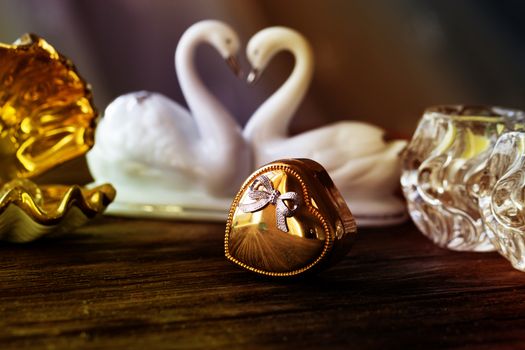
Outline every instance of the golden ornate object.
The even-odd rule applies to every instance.
[[[85,153],[93,144],[96,113],[89,85],[80,77],[71,61],[59,53],[43,39],[33,34],[25,34],[12,45],[0,44],[0,163],[0,180],[5,181],[17,178],[25,178],[37,175],[55,166]]]
[[[102,185],[89,190],[75,185],[71,186],[59,185],[44,185],[38,186],[29,180],[25,179],[15,179],[3,185],[0,191],[0,239],[13,242],[27,242],[46,235],[57,235],[71,231],[103,212],[115,197],[115,189],[110,185]]]
[[[26,34],[12,45],[0,44],[0,163],[0,240],[15,242],[27,242],[46,235],[56,235],[71,231],[103,212],[116,195],[112,185],[102,185],[92,189],[86,189],[78,186],[50,185],[37,185],[27,179],[40,174],[62,163],[84,154],[93,145],[96,113],[90,88],[77,72],[72,62],[58,52],[44,40],[35,35]]]
[[[267,164],[252,174],[245,182],[233,201],[227,223],[225,235],[225,257],[235,264],[258,274],[280,277],[293,276],[326,268],[344,257],[350,248],[357,231],[355,221],[344,200],[326,171],[320,164],[308,159],[292,159],[277,161]]]

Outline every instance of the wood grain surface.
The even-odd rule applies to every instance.
[[[493,253],[455,253],[435,247],[410,224],[387,229],[361,230],[351,253],[338,265],[316,276],[292,281],[278,281],[253,275],[230,264],[223,257],[223,225],[189,222],[135,220],[105,217],[74,233],[58,239],[39,241],[24,245],[0,244],[0,349],[74,349],[78,348],[131,349],[183,348],[188,349],[231,349],[400,348],[470,347],[474,348],[519,347],[525,339],[525,274],[512,269],[506,260]]]

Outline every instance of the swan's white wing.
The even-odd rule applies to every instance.
[[[343,165],[351,159],[359,158],[385,151],[386,144],[383,139],[384,131],[377,127],[366,123],[343,121],[300,134],[290,138],[282,145],[282,152],[287,152],[294,157],[302,157],[314,159],[322,164],[327,168],[337,168]]]
[[[351,188],[355,190],[363,189],[369,192],[371,187],[377,192],[385,191],[387,193],[397,186],[399,182],[400,165],[399,154],[406,145],[406,141],[399,140],[389,143],[383,152],[359,158],[348,160],[346,164],[339,168],[331,170],[330,174],[338,186],[342,188]]]
[[[195,145],[198,138],[198,132],[193,119],[186,109],[161,94],[143,94],[134,93],[122,96],[117,99],[107,108],[106,112],[97,129],[96,142],[107,152],[107,156],[146,163],[156,167],[168,167],[184,169],[195,162],[193,158]]]

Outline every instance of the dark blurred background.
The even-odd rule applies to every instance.
[[[36,32],[76,63],[82,75],[92,84],[98,108],[102,111],[112,99],[123,93],[142,89],[161,92],[184,104],[174,71],[173,54],[179,38],[186,28],[198,20],[210,18],[224,20],[237,29],[244,44],[255,33],[266,26],[283,25],[297,29],[311,41],[316,57],[316,70],[310,91],[292,124],[293,131],[301,131],[342,119],[358,119],[378,124],[396,135],[410,136],[425,106],[447,103],[493,104],[525,109],[525,1],[464,0],[460,1],[418,0],[377,1],[363,0],[136,0],[1,0],[0,5],[0,42],[12,42],[24,32]],[[293,65],[291,55],[281,54],[274,60],[257,85],[248,89],[245,83],[232,75],[218,54],[207,46],[198,51],[198,67],[204,80],[243,125],[256,107],[286,79]]]

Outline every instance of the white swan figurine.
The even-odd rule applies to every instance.
[[[240,48],[238,37],[230,27],[219,21],[208,20],[195,23],[182,36],[177,46],[175,57],[175,66],[181,89],[189,107],[189,111],[161,94],[141,91],[120,96],[108,106],[96,130],[95,145],[87,156],[88,164],[96,184],[110,182],[117,188],[117,196],[114,203],[107,212],[122,215],[224,220],[233,196],[252,169],[251,152],[242,135],[242,131],[230,114],[206,88],[195,71],[194,54],[198,45],[205,43],[212,45],[232,67],[236,68],[233,58]]]
[[[271,27],[261,30],[252,37],[247,46],[247,57],[252,67],[248,82],[253,83],[275,54],[284,50],[290,51],[295,58],[295,65],[291,74],[282,86],[255,111],[244,128],[243,135],[251,144],[254,154],[255,165],[259,166],[276,159],[287,158],[310,158],[322,164],[327,170],[346,200],[359,225],[364,226],[382,226],[403,222],[406,218],[406,210],[404,204],[395,194],[399,186],[400,166],[398,154],[404,149],[406,142],[401,140],[386,143],[383,138],[384,132],[378,127],[361,122],[343,121],[294,136],[288,136],[289,124],[304,96],[312,78],[314,64],[312,51],[306,39],[296,31],[283,27]]]

